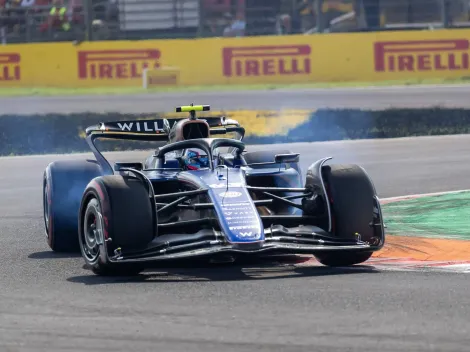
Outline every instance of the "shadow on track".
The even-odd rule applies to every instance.
[[[27,257],[30,259],[35,259],[39,260],[44,259],[56,259],[73,258],[77,258],[81,257],[81,253],[74,253],[76,252],[70,253],[59,253],[51,251],[44,251],[32,253]]]
[[[281,262],[254,262],[252,261],[234,264],[212,264],[194,265],[186,266],[182,263],[176,266],[166,267],[160,266],[149,269],[137,276],[133,277],[105,277],[96,275],[89,271],[90,275],[77,276],[68,278],[67,281],[87,285],[99,285],[129,283],[150,283],[201,282],[265,280],[325,276],[373,273],[380,272],[372,266],[364,265],[357,265],[353,267],[342,267],[334,268],[323,266],[294,266],[293,264],[303,262],[291,258],[291,260],[287,259]]]

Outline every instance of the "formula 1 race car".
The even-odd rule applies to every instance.
[[[364,169],[356,165],[327,165],[328,157],[316,161],[308,168],[304,182],[299,165],[299,154],[283,150],[246,151],[242,140],[246,131],[237,121],[223,117],[196,118],[196,111],[209,111],[209,105],[177,107],[176,112],[189,112],[189,118],[104,122],[86,129],[86,139],[97,160],[74,160],[53,162],[45,169],[43,182],[45,230],[49,246],[55,251],[80,251],[87,265],[98,275],[135,275],[147,268],[151,262],[197,258],[215,262],[233,262],[240,257],[288,254],[313,254],[321,264],[329,266],[349,266],[366,261],[384,245],[385,237],[381,208],[373,183]],[[141,162],[109,162],[94,144],[96,139],[111,139],[159,142],[163,145]],[[225,138],[230,133],[234,138]]]

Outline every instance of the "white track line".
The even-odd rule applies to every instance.
[[[380,202],[390,202],[402,200],[407,199],[413,199],[430,196],[437,196],[450,194],[454,194],[466,192],[470,192],[470,188],[466,190],[449,191],[443,192],[428,193],[422,194],[417,194],[401,196],[385,198],[380,198]]]

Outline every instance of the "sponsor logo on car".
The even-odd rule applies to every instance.
[[[257,232],[253,233],[254,232],[239,232],[238,235],[239,237],[244,238],[255,239],[259,239],[261,236],[261,234]]]
[[[259,227],[258,225],[252,224],[254,225],[237,226],[232,226],[228,228],[231,230],[236,230],[253,229],[258,229]]]
[[[310,74],[311,70],[311,58],[310,60],[311,48],[309,45],[280,45],[276,46],[255,46],[233,47],[227,47],[222,49],[223,68],[223,74],[225,77],[244,76],[260,76],[293,75],[303,75]]]
[[[227,212],[223,214],[230,216],[225,218],[227,219],[225,220],[230,220],[243,219],[246,221],[251,219],[255,220],[256,218],[254,217],[252,212]]]
[[[469,40],[465,39],[452,39],[448,40],[430,40],[374,42],[374,50],[375,72],[403,72],[444,71],[469,70],[469,51],[470,47]]]
[[[242,193],[238,192],[230,191],[225,192],[219,193],[219,196],[226,198],[236,198],[242,196]]]
[[[157,49],[134,49],[130,50],[102,50],[78,51],[78,79],[91,79],[106,80],[115,79],[119,80],[136,79],[142,79],[142,73],[145,68],[160,68],[161,51]]]
[[[243,210],[247,208],[245,207],[250,205],[250,202],[242,202],[240,203],[234,203],[222,204],[221,206],[226,209],[228,208],[231,210]],[[235,207],[239,207],[240,208],[235,208]]]
[[[250,237],[252,236],[252,232],[241,232],[239,233],[240,237]]]
[[[212,188],[218,189],[221,188],[241,187],[245,186],[241,183],[228,183],[228,184],[223,182],[223,183],[214,184],[210,184],[209,187]]]
[[[161,131],[163,130],[162,126],[159,126],[160,123],[157,121],[147,121],[143,122],[124,122],[122,123],[118,122],[117,125],[122,131],[137,132],[152,132]]]
[[[0,82],[11,81],[21,81],[21,67],[20,65],[21,61],[21,57],[19,53],[0,53]]]

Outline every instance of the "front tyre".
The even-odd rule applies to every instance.
[[[107,276],[135,276],[145,269],[141,264],[117,263],[109,258],[114,256],[117,249],[143,249],[154,239],[154,210],[148,194],[143,184],[138,179],[119,176],[106,176],[95,179],[90,183],[85,192],[80,212],[79,237],[79,242],[82,255],[86,263],[95,274]]]
[[[364,169],[357,165],[330,165],[324,166],[323,174],[331,206],[333,225],[332,232],[335,237],[354,239],[356,234],[360,234],[362,240],[371,243],[377,242],[377,238],[373,224],[376,224],[374,198],[376,195],[375,187],[370,179]],[[321,263],[328,266],[348,266],[362,263],[368,260],[372,255],[373,251],[359,252],[332,251],[315,255],[316,259]]]

